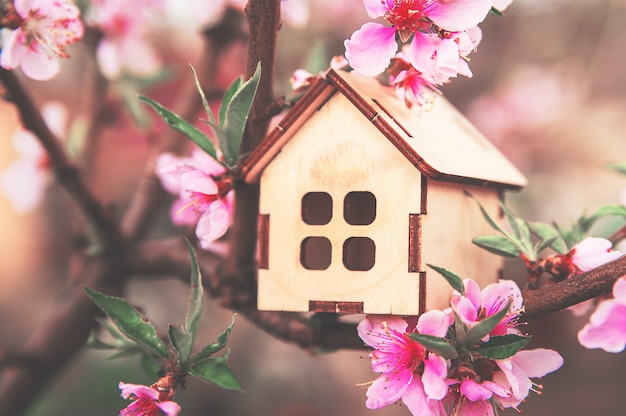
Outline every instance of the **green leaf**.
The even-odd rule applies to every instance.
[[[512,334],[502,336],[494,336],[490,337],[489,341],[481,344],[477,350],[483,356],[496,360],[506,359],[514,355],[530,342],[531,336],[523,336]]]
[[[507,234],[491,217],[487,212],[482,205],[471,193],[466,190],[464,190],[464,194],[468,196],[473,199],[478,205],[480,209],[483,216],[490,226],[501,233],[505,235],[507,235]]]
[[[519,248],[506,237],[495,235],[491,235],[487,236],[478,236],[471,241],[478,246],[492,253],[506,257],[518,257],[521,253]]]
[[[458,291],[461,295],[465,295],[465,290],[462,278],[450,271],[446,269],[436,266],[429,264],[426,265],[431,268],[443,276],[454,290]]]
[[[497,9],[495,7],[491,7],[489,13],[499,17],[501,17],[503,16],[502,12],[501,12]]]
[[[412,333],[408,333],[409,337],[418,342],[427,349],[446,359],[453,359],[458,357],[458,353],[455,347],[449,343],[447,339],[424,334]]]
[[[623,175],[626,175],[626,160],[624,160],[624,161],[612,163],[607,165],[607,168]]]
[[[593,214],[588,217],[582,217],[580,221],[582,232],[586,234],[597,221],[605,217],[610,216],[617,216],[626,217],[626,206],[622,205],[606,205],[597,209]]]
[[[227,357],[220,357],[216,358],[208,358],[190,368],[189,373],[197,377],[215,384],[226,389],[236,391],[242,390],[242,386],[237,379],[232,370],[227,363]]]
[[[226,345],[229,339],[230,335],[235,323],[235,315],[233,315],[231,323],[225,330],[217,339],[216,342],[210,344],[205,347],[191,358],[194,363],[198,363],[201,361],[207,359],[211,355],[223,349]]]
[[[552,246],[558,239],[558,237],[553,237],[546,240],[539,242],[536,246],[535,250],[538,254],[539,253],[548,247]]]
[[[564,254],[568,251],[567,247],[559,231],[554,227],[548,224],[543,223],[539,222],[528,222],[528,225],[532,233],[538,237],[544,242],[550,240],[554,240],[549,246],[559,253]],[[537,249],[537,252],[539,252],[548,246],[546,246],[540,249]],[[539,246],[543,246],[542,242]]]
[[[224,155],[226,163],[229,167],[235,166],[237,162],[239,149],[248,117],[256,92],[261,76],[261,67],[259,62],[253,76],[239,87],[227,105],[224,117],[224,121],[221,126],[226,138],[226,148],[221,149]]]
[[[155,378],[161,367],[161,365],[154,360],[149,354],[143,353],[140,356],[140,366],[145,373],[151,378]]]
[[[84,289],[89,298],[108,315],[116,326],[124,335],[155,354],[164,358],[169,358],[169,351],[165,345],[158,336],[155,328],[135,309],[131,306],[123,299],[116,297],[105,295],[89,288]]]
[[[202,102],[208,118],[209,122],[215,125],[216,123],[214,116],[209,106],[205,95],[194,67],[190,64],[190,68],[194,77],[196,88],[201,97]]]
[[[200,317],[202,312],[203,288],[200,270],[193,247],[187,240],[185,240],[191,260],[190,291],[188,303],[188,308],[184,327],[191,335],[191,345],[195,340],[198,329]]]
[[[179,116],[148,97],[140,96],[139,99],[150,105],[171,128],[183,134],[190,139],[204,151],[216,160],[218,160],[214,146],[205,134],[194,126],[183,119]]]
[[[224,126],[226,119],[226,114],[228,106],[231,101],[238,90],[242,87],[243,81],[242,77],[238,77],[228,88],[223,97],[221,102],[218,116],[219,116],[218,120],[220,126]]]
[[[486,336],[490,334],[492,330],[496,327],[509,312],[512,301],[511,299],[501,311],[477,323],[468,330],[464,342],[464,346],[471,350],[477,344]]]
[[[513,242],[517,244],[521,250],[523,252],[528,256],[530,260],[536,260],[536,254],[532,243],[530,230],[525,221],[519,218],[512,213],[505,204],[500,201],[500,206],[507,219],[513,233]]]
[[[183,366],[188,362],[191,351],[193,344],[194,338],[191,333],[184,328],[177,325],[169,325],[168,332],[168,336],[172,345],[179,354],[179,364]]]

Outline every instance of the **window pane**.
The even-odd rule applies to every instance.
[[[304,222],[310,225],[324,225],[330,222],[332,215],[332,198],[327,192],[308,192],[302,199],[302,208],[301,215]]]
[[[371,269],[375,263],[375,244],[370,238],[364,237],[351,237],[344,242],[343,251],[343,263],[347,269],[355,271],[366,271]]]
[[[302,241],[301,246],[300,260],[302,265],[307,269],[312,270],[324,270],[328,268],[331,262],[331,241],[324,237],[307,237]]]
[[[368,225],[372,223],[376,216],[376,197],[370,192],[349,192],[344,199],[344,218],[348,224],[355,225]]]

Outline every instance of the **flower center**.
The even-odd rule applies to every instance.
[[[407,41],[411,34],[416,31],[426,29],[432,25],[426,15],[427,12],[431,10],[436,6],[436,2],[429,0],[396,0],[393,7],[386,13],[385,17],[398,31],[402,40]]]
[[[75,19],[63,18],[54,20],[48,16],[41,13],[39,9],[32,9],[24,20],[22,26],[26,39],[26,44],[34,48],[39,44],[49,55],[56,55],[63,58],[68,58],[69,56],[65,49],[66,46],[78,40],[80,34],[77,30]]]

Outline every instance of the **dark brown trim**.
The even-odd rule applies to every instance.
[[[269,241],[270,219],[269,214],[259,214],[258,221],[258,268],[266,270],[269,268]]]
[[[421,176],[421,181],[420,188],[421,186],[420,195],[420,214],[424,214],[423,215],[427,214],[427,197],[428,183],[428,179],[423,173]]]
[[[309,301],[309,311],[312,312],[337,313],[352,314],[363,314],[363,302],[346,302],[324,301]]]
[[[259,172],[269,163],[282,147],[295,132],[299,126],[303,124],[309,117],[314,112],[327,101],[330,96],[335,92],[335,88],[327,82],[323,77],[316,81],[305,94],[268,134],[265,138],[246,158],[241,167],[240,173],[247,183],[253,183],[257,181]]]
[[[426,312],[427,287],[427,275],[425,271],[419,273],[419,304],[418,308],[420,315]]]
[[[421,216],[418,214],[409,214],[409,218],[408,255],[408,272],[415,273],[420,271],[421,259]]]
[[[327,80],[339,90],[377,129],[399,150],[401,154],[421,172],[429,178],[433,180],[466,184],[482,187],[494,187],[514,190],[521,189],[521,186],[479,179],[446,174],[435,169],[426,162],[397,132],[392,126],[383,119],[367,100],[363,97],[343,78],[335,71],[331,69],[327,72],[326,76]]]

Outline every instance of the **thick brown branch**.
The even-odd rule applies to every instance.
[[[567,280],[535,290],[523,290],[525,310],[522,320],[529,321],[566,308],[595,297],[611,292],[614,282],[620,277],[626,274],[626,255],[614,261],[582,274],[573,277]]]
[[[251,77],[256,69],[257,63],[261,61],[261,78],[250,114],[249,121],[241,144],[240,155],[244,155],[259,144],[267,132],[269,120],[259,116],[271,105],[273,98],[273,79],[277,32],[280,25],[280,0],[250,0],[246,7],[249,26],[249,47],[247,57],[247,78]],[[227,274],[235,276],[247,275],[254,277],[254,256],[256,248],[256,238],[259,194],[257,186],[240,186],[236,191],[233,225],[230,232],[231,248],[226,269]]]

